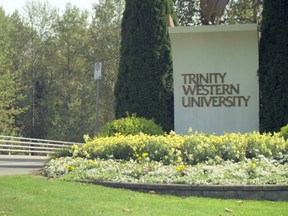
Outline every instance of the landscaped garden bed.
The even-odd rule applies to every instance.
[[[229,185],[233,184],[242,185],[283,184],[288,184],[288,145],[286,140],[278,134],[262,134],[256,133],[242,134],[231,133],[220,136],[200,134],[194,134],[187,136],[182,136],[174,134],[159,136],[152,136],[141,134],[128,136],[118,135],[111,137],[102,137],[89,140],[84,145],[75,145],[64,151],[56,153],[52,159],[46,163],[43,173],[49,177],[71,180],[90,179],[102,181],[146,183],[184,184],[201,185]]]
[[[103,184],[113,183],[115,187],[121,187],[135,189],[135,183],[146,186],[140,189],[144,191],[153,184],[172,185],[186,185],[187,189],[171,187],[163,188],[156,185],[155,191],[166,193],[214,197],[223,198],[242,198],[277,200],[286,200],[286,191],[278,187],[272,188],[259,188],[259,186],[275,185],[287,187],[288,183],[288,142],[279,134],[262,134],[254,132],[245,134],[231,133],[220,136],[197,133],[185,136],[181,136],[174,133],[167,135],[148,135],[144,134],[126,135],[117,134],[111,137],[100,137],[93,139],[87,138],[85,144],[75,145],[70,148],[56,153],[46,164],[42,173],[49,178],[59,178],[64,180],[91,182]],[[244,186],[256,186],[255,191],[249,191]],[[204,186],[207,188],[191,188],[191,186]],[[222,188],[208,188],[211,186],[226,186]],[[125,183],[132,184],[127,186]],[[278,195],[280,191],[282,196]]]

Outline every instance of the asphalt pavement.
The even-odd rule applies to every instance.
[[[31,174],[35,174],[39,172],[43,167],[45,162],[48,158],[44,156],[30,156],[10,155],[0,155],[0,176],[9,175]]]

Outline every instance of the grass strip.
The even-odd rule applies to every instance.
[[[164,196],[140,193],[127,190],[107,188],[102,186],[84,184],[44,178],[40,176],[22,175],[20,176],[6,176],[0,177],[0,216],[15,216],[19,215],[23,216],[56,215],[66,216],[81,215],[119,216],[123,215],[148,216],[191,215],[202,216],[217,215],[235,215],[239,216],[246,215],[262,215],[280,215],[284,216],[288,215],[288,202],[282,202],[257,201],[239,200],[227,200],[192,197],[186,198],[171,196]]]

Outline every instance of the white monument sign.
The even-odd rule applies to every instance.
[[[258,40],[257,25],[243,25],[184,27],[175,27],[169,29],[172,48],[174,75],[174,92],[175,132],[187,135],[189,128],[199,132],[221,134],[228,132],[244,132],[258,131],[259,125],[259,89],[257,72],[258,70]]]

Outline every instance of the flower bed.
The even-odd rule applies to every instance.
[[[255,133],[243,134],[230,133],[221,136],[200,134],[194,134],[187,136],[183,136],[172,134],[161,136],[151,136],[143,134],[125,136],[118,134],[113,137],[108,137],[96,138],[87,142],[83,145],[75,145],[70,148],[55,154],[53,158],[47,162],[43,171],[44,175],[55,178],[60,178],[68,180],[89,180],[122,182],[145,183],[181,184],[202,185],[239,185],[288,184],[288,142],[278,134],[262,134],[254,132]]]

